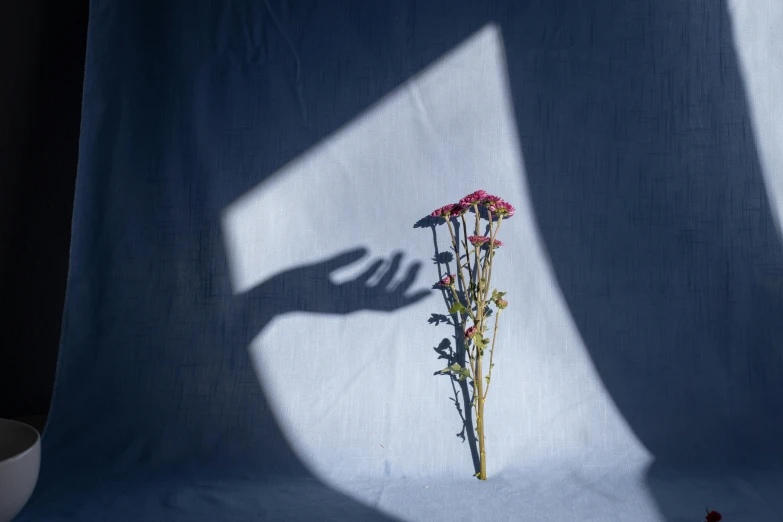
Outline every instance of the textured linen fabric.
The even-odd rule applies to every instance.
[[[18,520],[140,521],[291,520],[702,520],[705,504],[731,520],[780,520],[783,494],[783,264],[778,203],[783,197],[783,104],[779,96],[783,67],[783,1],[650,1],[338,2],[93,0],[91,4],[79,166],[61,352],[38,489]],[[473,479],[475,452],[458,410],[466,390],[438,372],[461,332],[438,317],[446,312],[442,293],[430,287],[454,266],[446,258],[448,230],[422,217],[478,188],[501,195],[518,209],[502,226],[493,277],[511,304],[501,317],[496,362],[486,413],[489,482]]]

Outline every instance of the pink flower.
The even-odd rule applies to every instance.
[[[448,204],[435,210],[431,213],[431,217],[441,217],[445,218],[449,216],[455,206],[454,204]]]
[[[449,274],[442,278],[439,283],[442,286],[446,287],[451,286],[455,283],[457,277],[453,274]]]
[[[474,204],[478,204],[485,198],[489,195],[486,191],[482,190],[478,190],[464,197],[459,201],[459,205],[468,208]]]
[[[487,207],[489,211],[498,216],[509,217],[513,216],[515,212],[515,207],[508,203],[502,200],[497,201],[492,203]]]
[[[474,246],[480,246],[489,241],[490,241],[490,238],[485,236],[478,236],[474,235],[468,237],[468,241]]]
[[[465,213],[468,209],[468,207],[465,207],[459,204],[455,205],[454,204],[450,211],[450,215],[453,217],[456,217]]]
[[[492,244],[493,248],[497,248],[503,246],[503,243],[499,240],[495,239],[497,240],[492,241]]]
[[[497,196],[487,194],[483,199],[481,203],[486,206],[490,206],[501,201],[503,199]]]
[[[497,306],[501,309],[505,309],[508,305],[508,301],[503,299],[498,298],[496,301]]]
[[[476,325],[475,325],[473,326],[472,326],[466,330],[464,335],[466,340],[467,339],[473,337],[476,332],[478,329]]]

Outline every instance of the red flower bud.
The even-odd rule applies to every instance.
[[[718,522],[722,520],[722,516],[719,512],[715,511],[709,511],[706,516],[705,521],[706,522]]]

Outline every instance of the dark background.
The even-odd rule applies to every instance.
[[[2,317],[3,342],[0,357],[0,417],[9,418],[46,414],[49,406],[56,365],[69,255],[70,230],[77,162],[82,88],[89,1],[81,0],[64,3],[26,0],[6,3],[0,11],[0,52],[4,80],[0,84],[0,214],[0,278],[4,303]]]

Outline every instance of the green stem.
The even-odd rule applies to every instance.
[[[484,421],[484,404],[482,375],[482,357],[480,354],[477,360],[477,380],[474,379],[478,401],[477,410],[477,429],[479,442],[480,464],[480,470],[478,476],[479,480],[486,480],[487,478]]]
[[[462,230],[463,234],[463,244],[467,262],[468,266],[468,270],[469,278],[472,277],[472,268],[470,262],[470,255],[468,247],[467,238],[467,227],[465,218],[464,213],[460,215],[460,217],[463,225]]]
[[[490,285],[490,280],[492,273],[492,259],[494,255],[494,242],[498,231],[502,222],[503,216],[499,216],[498,222],[493,233],[490,220],[490,225],[491,237],[487,255],[485,259],[488,265],[488,274],[485,291],[484,290],[483,300],[487,300],[486,299]],[[491,219],[491,212],[490,217]]]
[[[478,477],[481,481],[487,479],[484,423],[484,405],[490,382],[487,382],[486,389],[483,388],[482,366],[483,354],[478,350],[477,359],[477,373],[480,380],[477,384],[478,400],[477,426],[479,442],[480,462],[480,469]],[[497,224],[493,229],[492,213],[488,211],[490,227],[490,241],[481,272],[487,275],[478,301],[480,324],[480,329],[483,333],[484,319],[484,310],[491,282],[492,268],[492,261],[494,253],[494,242],[502,221],[502,216],[499,216]],[[490,366],[488,373],[489,381],[491,379],[495,342],[497,333],[499,310],[495,317],[495,324],[490,354]]]
[[[483,350],[476,347],[476,369],[474,383],[477,405],[476,421],[479,446],[479,452],[480,468],[478,476],[480,480],[487,480],[485,440],[484,417],[483,368],[482,368]],[[484,330],[485,310],[485,297],[488,281],[484,281],[484,287],[479,289],[478,294],[479,298],[477,299],[478,333],[483,339]],[[477,284],[480,284],[484,271],[479,260],[479,248],[476,246],[475,263],[477,275]],[[480,212],[477,204],[474,204],[474,211],[476,215],[475,235],[480,235]]]
[[[457,242],[450,219],[446,219],[446,220],[452,241],[452,245],[456,256],[457,272],[459,278],[463,288],[467,306],[468,314],[475,322],[475,317],[472,311],[472,302],[470,298],[470,294],[469,289],[466,285],[462,269],[462,265],[460,261],[459,252],[457,248]],[[455,299],[459,302],[455,292]]]
[[[498,329],[498,321],[501,310],[499,308],[495,316],[495,322],[493,335],[491,347],[490,352],[490,363],[487,377],[487,382],[486,387],[484,391],[484,401],[486,399],[491,382],[491,378],[493,367],[493,362],[495,350],[495,341]]]
[[[476,399],[477,397],[475,389],[476,383],[476,378],[477,373],[476,362],[469,348],[465,351],[467,351],[469,358],[471,367],[471,371],[474,385],[474,389],[473,400],[470,401],[473,407],[475,416],[478,420],[478,404]]]
[[[475,252],[475,260],[474,264],[476,268],[476,284],[479,285],[481,278],[481,266],[479,262],[479,249],[480,248],[476,247]],[[477,237],[480,233],[480,214],[479,209],[477,204],[474,204],[473,206],[476,217],[475,228],[475,234]],[[480,294],[480,290],[478,293]]]
[[[493,232],[493,222],[491,210],[487,209],[489,225],[489,244],[487,244],[487,253],[484,258],[483,270],[487,270],[487,265],[489,262],[489,255],[491,251],[492,246]]]

